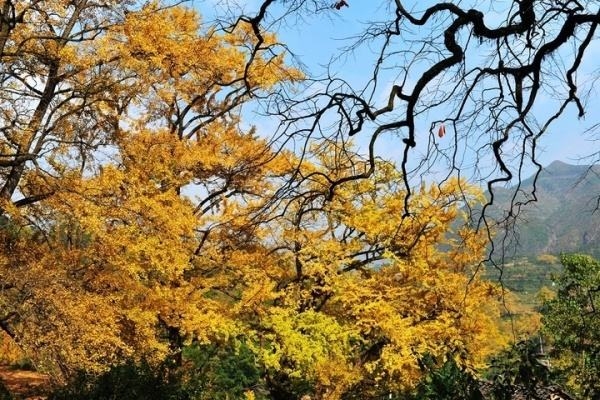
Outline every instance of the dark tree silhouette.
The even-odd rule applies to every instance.
[[[278,93],[268,105],[267,112],[281,117],[279,138],[306,149],[313,142],[325,141],[344,148],[352,135],[369,141],[364,154],[370,168],[357,169],[352,175],[330,177],[330,191],[323,194],[325,200],[333,196],[337,187],[345,182],[370,176],[375,168],[376,148],[382,137],[391,134],[402,150],[400,162],[408,195],[405,205],[405,216],[410,216],[409,201],[412,183],[435,170],[444,172],[442,176],[467,175],[485,183],[490,194],[489,201],[478,215],[479,227],[488,228],[492,221],[486,212],[494,202],[494,190],[509,183],[515,186],[510,207],[496,224],[512,228],[523,205],[536,200],[536,186],[526,188],[520,182],[534,170],[536,179],[543,166],[538,161],[540,138],[547,134],[553,122],[561,118],[582,118],[589,109],[588,102],[598,76],[591,48],[598,40],[597,27],[600,22],[600,5],[595,1],[517,0],[509,1],[413,2],[398,0],[385,0],[373,5],[374,13],[385,9],[385,19],[365,25],[364,31],[353,39],[349,46],[334,55],[324,78],[308,80],[306,90],[300,94]],[[325,0],[265,0],[255,16],[242,16],[238,18],[251,23],[259,40],[264,28],[272,28],[287,21],[296,23],[320,12],[338,19],[340,14]],[[357,52],[366,47],[371,51],[372,60],[364,60],[361,66],[365,80],[360,86],[342,79],[339,59],[347,52]],[[260,48],[260,39],[254,51]]]

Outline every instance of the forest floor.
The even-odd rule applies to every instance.
[[[0,379],[13,396],[17,399],[30,400],[45,400],[50,384],[50,379],[48,375],[43,374],[33,371],[22,370],[14,369],[9,366],[0,366]]]

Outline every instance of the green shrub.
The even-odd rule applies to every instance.
[[[581,399],[600,399],[600,323],[600,261],[585,255],[574,254],[561,256],[561,261],[564,267],[564,272],[553,279],[557,289],[557,298],[546,300],[541,310],[544,324],[543,331],[550,340],[552,346],[551,353],[552,359],[561,360],[553,364],[553,373],[558,381],[563,383]]]
[[[478,382],[471,372],[458,365],[452,355],[448,355],[447,360],[440,366],[433,357],[426,356],[421,362],[422,369],[427,373],[418,386],[415,394],[411,397],[415,400],[484,400],[480,391]]]
[[[154,368],[145,362],[137,364],[130,362],[119,366],[114,367],[104,374],[98,376],[82,372],[75,376],[68,385],[57,390],[49,396],[49,400],[145,400],[149,399],[158,400],[185,400],[192,399],[188,394],[180,378],[164,367]]]
[[[194,399],[209,400],[243,399],[245,391],[254,390],[257,399],[264,398],[260,395],[266,391],[261,378],[262,373],[251,350],[243,343],[222,345],[194,345],[184,349],[184,359],[186,363],[187,389]]]
[[[521,387],[526,391],[529,396],[534,396],[536,392],[536,388],[545,386],[550,383],[550,372],[546,365],[540,360],[539,349],[539,342],[534,338],[521,341],[514,344],[509,348],[499,353],[491,360],[491,364],[486,376],[492,383],[492,392],[494,399],[501,400],[510,400],[513,392],[516,387]]]
[[[11,369],[17,370],[36,371],[36,367],[33,363],[29,358],[21,358],[11,365]]]
[[[0,400],[13,400],[13,398],[9,391],[4,384],[0,380]]]

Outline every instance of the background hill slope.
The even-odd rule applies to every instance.
[[[514,234],[508,244],[506,254],[510,257],[533,257],[543,254],[559,254],[563,252],[579,252],[600,255],[600,209],[598,209],[598,199],[600,195],[600,165],[589,166],[583,165],[571,165],[555,160],[541,172],[536,183],[538,200],[523,207],[516,225]],[[495,191],[495,204],[491,208],[491,216],[499,217],[508,209],[515,187],[508,189],[500,188]],[[530,193],[533,186],[533,176],[522,182],[521,189],[515,200],[523,202],[532,197]]]

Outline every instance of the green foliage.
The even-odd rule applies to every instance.
[[[164,400],[219,400],[244,399],[246,393],[252,392],[255,400],[265,400],[273,397],[267,395],[282,390],[280,380],[267,383],[263,377],[263,371],[256,362],[254,353],[243,343],[232,343],[224,345],[210,344],[203,345],[197,344],[184,348],[182,365],[178,366],[169,361],[158,367],[153,367],[146,362],[138,363],[130,362],[113,368],[101,375],[81,372],[74,377],[68,385],[55,391],[48,400],[143,400],[147,399]],[[304,382],[296,382],[286,381],[286,395],[293,398],[311,388]]]
[[[13,400],[13,396],[11,395],[9,391],[4,384],[0,381],[0,400]]]
[[[537,340],[531,339],[518,342],[492,359],[491,365],[487,373],[487,378],[492,381],[492,394],[496,400],[509,400],[516,386],[523,387],[527,393],[533,395],[537,386],[549,384],[549,370],[540,360],[538,351],[539,349]]]
[[[560,259],[564,266],[564,273],[555,279],[558,289],[557,297],[545,302],[542,310],[545,333],[549,336],[552,341],[554,361],[553,365],[566,383],[574,391],[582,398],[589,399],[595,399],[600,398],[600,382],[598,378],[600,374],[600,263],[591,257],[582,255],[565,255]]]
[[[162,367],[154,368],[145,362],[137,363],[129,362],[112,368],[107,372],[98,376],[82,372],[76,375],[70,383],[54,392],[48,400],[145,400],[149,399],[160,400],[192,400],[179,376]]]
[[[183,353],[186,366],[186,374],[189,378],[187,384],[188,390],[194,399],[221,400],[243,398],[245,391],[253,390],[257,399],[264,398],[257,394],[258,388],[262,387],[261,372],[251,351],[244,343],[233,345],[222,346],[216,345],[196,345],[186,348]]]
[[[37,369],[35,365],[33,363],[31,359],[24,357],[19,359],[11,365],[11,369],[17,370],[36,371]]]
[[[426,357],[422,362],[422,366],[428,373],[418,387],[412,398],[416,400],[482,400],[483,398],[477,381],[471,373],[471,372],[458,365],[456,361],[453,357],[449,356],[440,367],[432,357]]]
[[[534,296],[542,287],[551,285],[553,276],[562,272],[562,266],[558,263],[549,263],[544,260],[540,260],[533,257],[528,259],[523,257],[505,263],[501,271],[493,266],[487,266],[484,272],[484,276],[491,281],[497,281],[501,280],[504,286],[519,296],[522,302],[528,305],[535,305]]]

